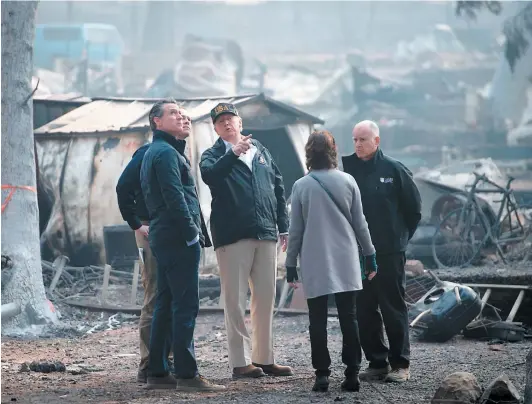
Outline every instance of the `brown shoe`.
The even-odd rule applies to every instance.
[[[226,389],[226,387],[222,385],[217,385],[209,381],[202,376],[198,376],[188,379],[177,379],[177,384],[176,388],[178,391],[195,392],[213,392],[222,391]]]
[[[171,375],[169,374],[165,376],[156,376],[158,377],[150,376],[147,377],[147,382],[146,389],[153,390],[158,389],[156,390],[163,389],[175,389],[177,384],[177,380]]]
[[[294,373],[293,373],[292,369],[288,366],[283,366],[275,364],[265,365],[264,365],[253,363],[253,365],[257,367],[262,369],[267,375],[276,376],[293,376]]]
[[[266,375],[260,367],[257,367],[251,364],[246,366],[233,368],[233,377],[236,378],[256,378],[261,377]]]

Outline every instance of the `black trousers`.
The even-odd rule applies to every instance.
[[[408,368],[410,360],[410,349],[408,311],[405,299],[405,285],[406,281],[404,268],[406,260],[404,252],[386,255],[377,255],[378,275],[371,281],[363,280],[363,290],[357,295],[357,316],[360,329],[360,339],[363,350],[371,368],[382,368],[390,364],[393,369]],[[384,324],[389,343],[389,348],[385,343],[383,329]]]
[[[342,355],[342,361],[347,367],[345,371],[345,376],[348,377],[359,372],[361,363],[362,355],[359,339],[358,328],[356,317],[356,291],[351,291],[334,294],[338,313],[340,326],[343,338]],[[311,348],[312,364],[315,370],[315,374],[318,376],[324,375],[329,377],[331,361],[327,344],[327,327],[328,295],[324,295],[315,298],[307,299],[307,303],[309,311],[309,329]]]

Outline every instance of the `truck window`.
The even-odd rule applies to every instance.
[[[106,29],[101,29],[91,28],[87,30],[87,41],[91,43],[106,44],[114,44],[121,45],[120,34],[116,30]]]
[[[77,41],[81,40],[81,29],[72,27],[63,27],[59,28],[43,28],[43,39],[47,41]]]

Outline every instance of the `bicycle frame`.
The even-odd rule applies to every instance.
[[[483,247],[487,245],[490,241],[495,245],[497,252],[505,264],[506,262],[504,254],[501,248],[499,234],[503,215],[506,207],[508,216],[512,211],[517,210],[518,206],[512,199],[513,191],[510,187],[513,178],[510,178],[504,188],[490,180],[484,175],[475,174],[475,180],[470,190],[467,194],[467,199],[460,213],[458,225],[462,226],[468,219],[472,219],[467,228],[467,232],[471,230],[472,223],[475,223],[476,216],[466,218],[471,213],[478,215],[485,234],[479,245],[475,252],[474,259]],[[479,194],[489,194],[495,193],[501,194],[503,198],[499,207],[494,224],[492,225],[483,210],[476,195]],[[522,240],[524,237],[516,237],[512,238],[505,238],[501,243],[504,244]],[[480,182],[486,183],[494,187],[489,189],[476,189]],[[518,215],[517,217],[518,226],[523,227]],[[509,216],[511,221],[513,219]]]
[[[477,242],[475,239],[475,234],[471,232],[472,242],[475,249],[474,255],[472,259],[474,260],[481,250],[483,246],[487,245],[490,240],[495,246],[496,244],[498,252],[503,260],[504,262],[504,257],[502,251],[499,251],[500,247],[498,245],[496,238],[496,234],[487,217],[482,209],[474,192],[469,192],[467,201],[461,210],[459,218],[458,226],[463,226],[464,232],[469,233],[470,234],[478,216],[484,234],[483,238]]]

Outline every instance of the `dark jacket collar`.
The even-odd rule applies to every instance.
[[[378,161],[382,160],[384,155],[382,151],[379,147],[373,157],[369,160],[365,161],[361,159],[354,153],[351,155],[343,157],[344,164],[347,160],[350,164],[362,165],[366,167],[374,167],[377,163]]]
[[[222,138],[220,137],[218,137],[218,138],[214,145],[213,144],[213,148],[217,148],[216,149],[220,148],[225,152],[226,147],[224,142]]]
[[[356,172],[363,172],[368,174],[376,170],[377,164],[380,160],[384,159],[384,155],[381,149],[379,147],[376,153],[370,160],[366,161],[362,160],[354,153],[351,155],[342,157],[343,166],[343,170],[348,173],[354,176]]]
[[[164,141],[168,143],[177,150],[180,154],[184,154],[184,151],[186,146],[186,142],[185,140],[177,139],[173,136],[169,134],[166,132],[158,130],[155,130],[153,136],[153,141],[158,141],[156,140]]]

